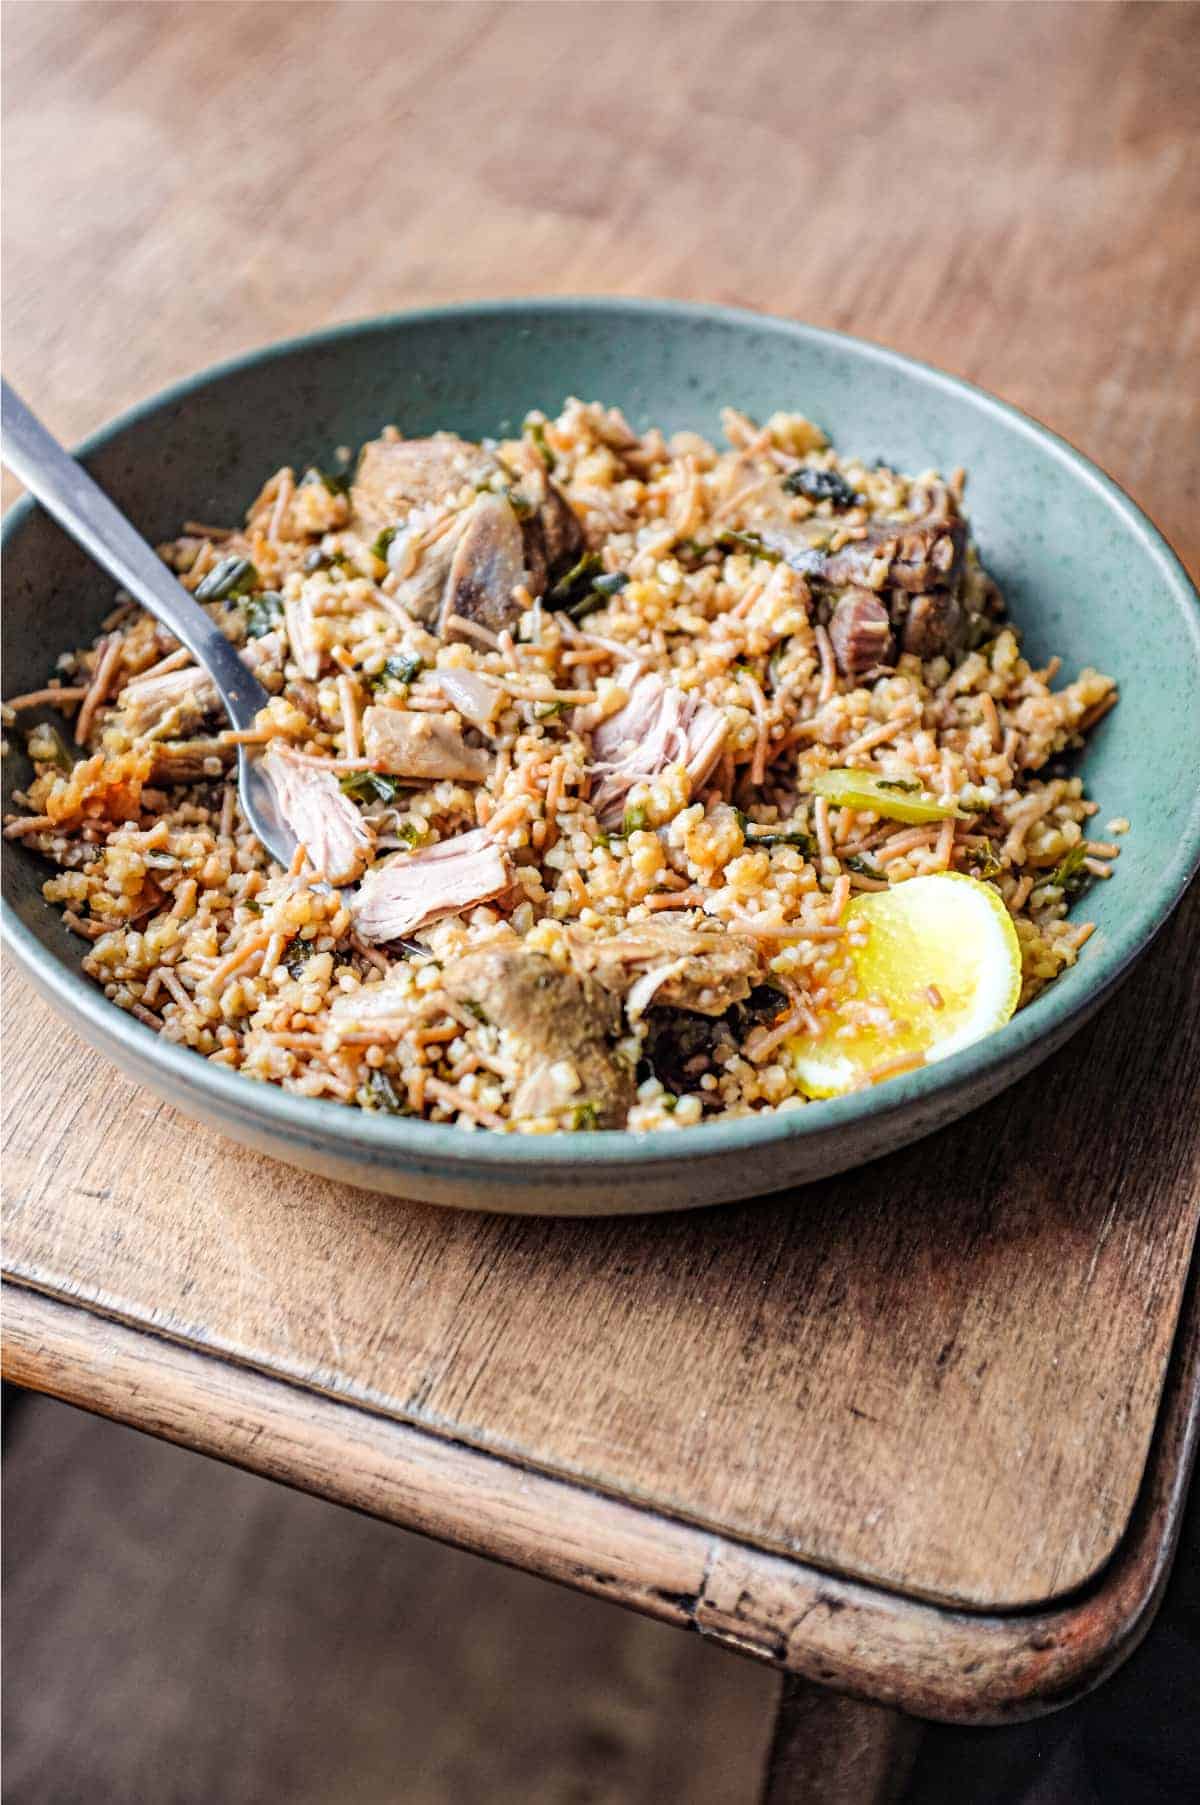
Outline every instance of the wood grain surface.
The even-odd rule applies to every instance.
[[[67,438],[211,359],[330,320],[444,299],[519,292],[643,292],[737,301],[875,337],[982,383],[1036,414],[1100,461],[1157,519],[1193,571],[1200,569],[1197,360],[1200,342],[1200,162],[1188,151],[1200,65],[1200,8],[1145,6],[70,5],[36,3],[5,8],[5,371]],[[796,1196],[664,1222],[564,1225],[451,1216],[348,1192],[261,1161],[190,1125],[113,1074],[10,984],[7,1267],[20,1282],[429,1432],[817,1567],[983,1610],[1056,1598],[1095,1574],[1125,1531],[1145,1463],[1197,1217],[1195,901],[1114,1003],[1046,1069],[967,1122],[894,1159]],[[535,1565],[535,1528],[496,1551]],[[803,1669],[804,1633],[779,1658]],[[305,1482],[338,1495],[335,1472]]]

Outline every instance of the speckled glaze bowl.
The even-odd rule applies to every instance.
[[[1098,468],[1032,420],[963,382],[868,343],[774,318],[674,303],[570,299],[473,305],[383,318],[269,348],[197,377],[124,416],[83,447],[87,465],[152,541],[172,536],[184,518],[235,519],[279,463],[327,462],[334,446],[358,444],[392,420],[414,435],[449,426],[472,438],[509,429],[533,406],[555,412],[568,394],[619,404],[635,424],[719,434],[719,409],[728,402],[763,418],[776,409],[803,411],[824,426],[842,451],[884,457],[901,469],[968,467],[968,506],[985,564],[1000,582],[1034,663],[1057,651],[1069,676],[1088,663],[1117,676],[1122,700],[1092,736],[1082,766],[1102,822],[1124,815],[1132,822],[1113,879],[1088,895],[1086,911],[1099,925],[1076,966],[1000,1032],[944,1062],[862,1093],[788,1112],[676,1132],[499,1136],[368,1114],[250,1082],[164,1040],[107,1001],[79,971],[81,945],[40,894],[48,867],[18,845],[7,849],[3,881],[5,938],[33,985],[98,1051],[182,1110],[252,1147],[344,1182],[446,1205],[546,1214],[603,1214],[689,1208],[776,1190],[871,1160],[942,1126],[987,1100],[1060,1046],[1116,987],[1165,921],[1200,859],[1197,713],[1200,708],[1200,598],[1156,529]],[[112,585],[41,512],[22,502],[4,522],[5,694],[43,685],[57,651],[90,640],[111,603]],[[29,773],[16,753],[4,763],[4,802]]]

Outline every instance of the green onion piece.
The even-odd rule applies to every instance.
[[[1061,888],[1067,896],[1076,896],[1087,886],[1091,875],[1086,869],[1087,850],[1085,841],[1081,839],[1067,853],[1046,882],[1052,885]]]
[[[300,979],[306,965],[316,951],[315,944],[296,935],[284,947],[281,962],[294,979]]]
[[[406,685],[411,685],[424,667],[422,660],[414,655],[406,653],[389,655],[380,671],[367,680],[374,691],[384,687],[390,682]]]
[[[398,1094],[390,1077],[381,1070],[372,1070],[364,1083],[355,1094],[355,1101],[361,1108],[390,1114],[407,1115],[411,1113],[407,1104]]]
[[[646,829],[648,822],[647,812],[644,805],[636,805],[626,810],[623,818],[621,832],[623,836],[627,837],[636,831],[641,831]]]
[[[539,453],[548,471],[554,471],[557,460],[547,441],[544,421],[527,418],[524,424],[524,432],[529,436]]]
[[[397,529],[394,525],[381,530],[370,547],[371,553],[374,557],[382,562],[386,562],[389,548],[396,536]]]
[[[312,486],[320,483],[331,495],[348,494],[352,480],[349,472],[335,473],[328,472],[313,464],[307,468],[299,486]]]
[[[728,551],[745,551],[754,556],[769,562],[781,562],[782,554],[766,546],[758,534],[730,529],[723,529],[716,537],[714,543],[718,548]]]
[[[963,816],[956,803],[943,804],[923,795],[898,794],[888,785],[896,780],[883,779],[873,770],[847,768],[831,770],[819,775],[813,783],[813,793],[838,806],[876,813],[886,818],[909,824],[927,824]]]
[[[593,1101],[583,1101],[573,1107],[571,1117],[571,1128],[575,1131],[595,1131],[599,1124],[599,1109]]]
[[[830,500],[836,508],[848,508],[857,504],[861,498],[839,473],[831,470],[818,470],[803,465],[791,471],[784,479],[783,486],[788,493],[802,495],[814,501]]]
[[[378,800],[387,803],[393,802],[400,788],[399,779],[386,773],[364,770],[345,774],[339,780],[340,789],[355,802],[366,803]]]
[[[253,589],[259,579],[257,569],[251,561],[242,557],[232,556],[220,560],[202,580],[194,592],[195,598],[200,601],[224,600],[246,594]]]
[[[260,639],[270,632],[284,620],[284,609],[282,596],[275,591],[264,591],[245,600],[245,616],[247,636],[253,639]]]
[[[596,552],[586,552],[550,589],[546,596],[546,605],[552,609],[568,608],[590,593],[603,567],[601,557]]]

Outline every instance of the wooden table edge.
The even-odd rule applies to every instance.
[[[836,1576],[497,1456],[146,1331],[9,1281],[4,1284],[4,1378],[278,1481],[658,1618],[819,1684],[926,1718],[966,1723],[998,1723],[1054,1711],[1098,1684],[1131,1652],[1151,1622],[1170,1568],[1200,1427],[1200,1286],[1192,1273],[1142,1488],[1125,1536],[1107,1568],[1076,1598],[1042,1610],[990,1615],[958,1611]]]

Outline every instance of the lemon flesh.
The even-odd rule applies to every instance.
[[[849,904],[846,917],[849,978],[818,1016],[818,1031],[789,1040],[787,1053],[799,1087],[811,1097],[829,1097],[888,1075],[898,1065],[933,1062],[951,1055],[1007,1022],[1016,1008],[1021,988],[1021,954],[1013,922],[997,890],[985,883],[954,873],[917,877],[884,891],[858,894]]]

